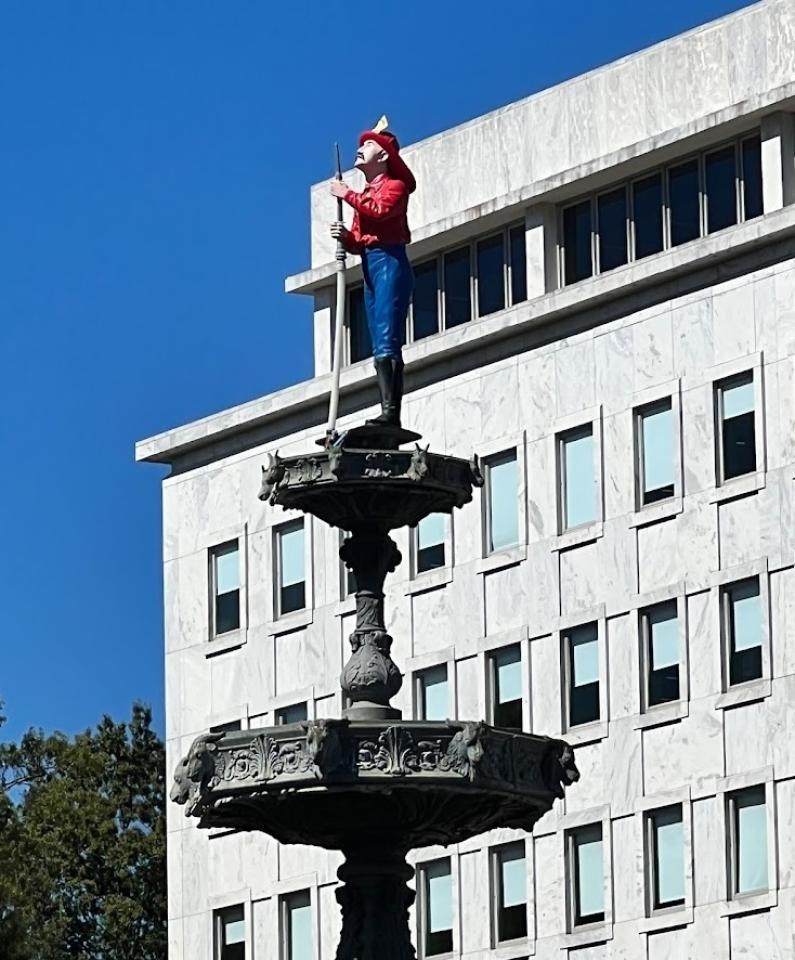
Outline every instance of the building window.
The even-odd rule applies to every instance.
[[[472,316],[471,285],[471,255],[470,248],[468,245],[443,255],[445,325],[447,329],[468,322]]]
[[[697,157],[670,168],[668,172],[669,214],[670,244],[674,247],[698,238],[701,234],[699,176],[699,163]]]
[[[421,520],[418,524],[415,531],[415,569],[418,574],[445,566],[445,531],[447,519],[446,515],[442,513],[432,513]]]
[[[728,682],[730,686],[760,679],[763,675],[762,649],[763,637],[762,611],[758,576],[725,586],[722,590],[722,617],[726,654],[728,661]]]
[[[738,220],[737,162],[735,145],[731,145],[706,155],[705,160],[705,183],[707,222],[707,233],[712,233],[736,224]]]
[[[492,858],[495,924],[495,938],[497,945],[527,937],[528,932],[527,917],[527,870],[524,841],[519,841],[495,848]]]
[[[447,665],[443,664],[415,673],[415,715],[418,720],[437,721],[445,721],[450,714],[449,699],[448,670]]]
[[[568,873],[570,886],[571,924],[575,927],[604,921],[604,885],[603,870],[602,827],[600,823],[570,831],[567,836]]]
[[[283,951],[282,960],[313,960],[312,913],[310,891],[304,890],[283,896],[280,901]]]
[[[673,164],[662,171],[647,175],[626,185],[617,185],[609,191],[580,200],[562,209],[562,235],[561,268],[563,284],[569,284],[682,244],[762,214],[761,140],[758,134]]]
[[[276,709],[274,715],[276,725],[283,725],[297,723],[307,720],[307,706],[306,702],[301,702]]]
[[[564,284],[570,284],[589,277],[593,275],[591,201],[587,200],[564,209],[563,216]]]
[[[592,425],[588,424],[560,435],[558,456],[559,464],[561,519],[562,530],[566,530],[593,522],[596,518],[596,488],[594,472],[594,446]]]
[[[763,195],[761,157],[761,139],[758,135],[743,141],[741,153],[743,194],[743,220],[750,220],[763,214]]]
[[[682,810],[679,804],[648,813],[646,820],[647,844],[647,861],[649,865],[650,897],[651,911],[666,910],[683,906],[685,902],[684,840]]]
[[[597,244],[600,272],[605,272],[628,262],[627,221],[627,207],[626,188],[623,186],[597,197]]]
[[[598,630],[597,623],[589,623],[571,629],[564,634],[565,658],[567,675],[568,705],[568,726],[571,727],[600,720],[600,691],[599,668]]]
[[[476,245],[478,308],[478,316],[484,316],[504,309],[506,302],[505,280],[506,282],[504,243],[504,233],[500,233],[495,236],[479,241]]]
[[[511,301],[513,305],[527,300],[527,265],[525,228],[523,224],[509,229],[511,289]]]
[[[305,607],[306,599],[305,592],[305,541],[304,520],[300,519],[276,528],[276,547],[278,598],[278,617]]]
[[[367,319],[364,298],[364,288],[360,285],[351,289],[348,296],[348,322],[350,330],[350,362],[354,363],[372,356],[372,346]]]
[[[246,953],[245,946],[245,927],[244,908],[241,904],[216,911],[214,917],[215,954],[216,960],[245,960]]]
[[[765,786],[759,786],[729,794],[728,801],[731,896],[735,897],[762,892],[768,890],[767,821]]]
[[[490,690],[491,712],[493,725],[502,728],[519,730],[523,728],[521,648],[518,643],[495,651],[489,655]]]
[[[486,497],[487,514],[486,518],[487,532],[487,550],[491,553],[517,545],[519,540],[518,466],[516,449],[489,458],[485,461]]]
[[[716,383],[717,441],[718,478],[720,483],[756,471],[756,447],[753,372],[747,372]]]
[[[240,625],[240,562],[238,541],[235,540],[213,548],[210,552],[210,565],[211,589],[213,598],[212,613],[211,636],[218,636],[239,629]]]
[[[679,623],[676,600],[658,604],[641,611],[641,625],[646,681],[646,706],[651,707],[678,700],[680,696],[680,660]]]
[[[424,864],[420,869],[420,890],[421,894],[420,911],[421,940],[423,957],[451,953],[453,949],[453,925],[452,882],[450,860],[444,859]]]
[[[210,726],[209,731],[211,733],[217,733],[236,732],[242,730],[242,722],[239,720],[236,720],[213,725]]]
[[[414,269],[414,286],[412,306],[412,322],[413,340],[416,341],[439,332],[438,261],[434,259],[418,265]]]
[[[636,412],[637,471],[639,484],[638,495],[639,506],[644,506],[674,497],[675,492],[674,473],[675,466],[673,413],[671,399],[668,398],[640,408]]]
[[[634,259],[639,260],[664,250],[664,211],[662,178],[660,173],[635,181],[632,186]]]

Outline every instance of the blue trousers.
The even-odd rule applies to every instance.
[[[414,283],[413,272],[403,244],[365,248],[362,254],[362,263],[364,279],[364,300],[374,358],[402,359],[402,346],[405,341],[407,314]]]

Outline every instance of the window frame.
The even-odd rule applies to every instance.
[[[445,578],[444,572],[451,573],[453,566],[453,534],[454,527],[452,514],[443,514],[444,532],[442,543],[444,550],[444,565],[419,572],[418,566],[419,558],[419,523],[414,527],[409,528],[409,542],[410,576],[412,581],[424,581],[428,578]]]
[[[496,661],[502,652],[517,648],[519,652],[518,667],[520,674],[521,691],[519,700],[521,704],[522,724],[520,728],[522,732],[529,732],[532,714],[530,707],[529,694],[530,686],[528,674],[528,661],[527,644],[521,639],[517,638],[489,648],[485,653],[486,712],[491,724],[496,726],[497,688],[497,666]]]
[[[659,872],[659,846],[657,836],[657,819],[658,815],[678,808],[682,834],[682,858],[684,867],[686,850],[684,833],[685,829],[684,811],[681,804],[673,803],[644,812],[646,859],[647,857],[647,916],[676,913],[685,908],[687,901],[686,891],[687,883],[686,879],[687,871],[683,868],[682,885],[682,897],[668,903],[662,904],[658,902]]]
[[[738,915],[771,908],[777,905],[779,880],[777,814],[777,793],[773,766],[768,766],[758,770],[732,775],[717,781],[715,802],[719,807],[716,813],[724,849],[723,893],[725,898],[719,905],[721,917]],[[730,797],[750,788],[764,787],[766,814],[767,890],[736,895],[733,891],[733,873],[737,851],[732,849],[730,814]]]
[[[635,485],[636,505],[636,512],[662,504],[667,504],[676,499],[678,491],[677,476],[677,446],[676,411],[674,407],[673,396],[668,396],[633,407],[635,452],[636,460],[636,481]],[[645,502],[646,491],[644,486],[645,466],[645,435],[644,426],[645,418],[663,410],[670,411],[672,430],[672,459],[671,468],[673,489],[670,495]]]
[[[644,886],[644,908],[645,918],[640,921],[640,933],[648,933],[692,923],[694,919],[693,824],[693,815],[691,795],[691,788],[687,786],[676,790],[640,798],[638,808],[635,812],[637,828],[640,832],[643,852]],[[648,820],[651,815],[676,805],[681,809],[684,875],[683,879],[684,903],[674,907],[655,908],[651,853],[649,845]]]
[[[557,644],[560,672],[560,716],[561,724],[560,729],[567,741],[573,745],[582,745],[600,741],[607,736],[609,723],[608,652],[606,634],[606,609],[604,603],[592,608],[586,609],[575,615],[559,618],[554,635]],[[570,708],[569,692],[571,679],[570,668],[569,637],[571,630],[596,623],[599,664],[599,719],[572,726],[569,724]]]
[[[569,828],[564,831],[565,855],[565,866],[568,907],[568,933],[574,933],[585,930],[601,929],[606,923],[608,914],[607,909],[608,898],[607,893],[606,851],[604,825],[601,819]],[[600,833],[602,868],[602,892],[603,910],[600,914],[580,916],[579,909],[580,893],[576,854],[576,837],[586,832],[598,828]]]
[[[715,467],[716,485],[722,487],[733,482],[742,480],[759,472],[757,432],[759,427],[757,412],[757,396],[755,371],[751,369],[747,371],[738,373],[713,381],[713,398],[715,449]],[[724,424],[726,419],[724,415],[724,397],[726,389],[738,384],[750,382],[754,396],[753,420],[754,426],[755,463],[753,469],[730,477],[726,477],[726,470],[724,446]]]
[[[458,915],[457,876],[457,865],[456,858],[449,856],[433,857],[416,864],[416,899],[417,903],[416,918],[416,947],[419,960],[426,960],[426,958],[450,957],[458,953],[458,932],[456,920]],[[448,862],[451,890],[452,925],[451,930],[451,950],[437,953],[428,953],[426,938],[428,933],[429,919],[428,880],[427,871],[430,866],[444,861]]]
[[[632,482],[634,511],[629,521],[630,527],[638,527],[677,515],[683,511],[683,472],[681,378],[677,378],[634,393],[631,406],[633,447],[632,470]],[[639,428],[639,419],[644,411],[666,401],[670,401],[671,407],[673,442],[673,466],[674,492],[672,497],[646,504],[642,504],[642,434]]]
[[[676,249],[672,244],[670,174],[672,170],[696,160],[697,164],[699,225],[699,235],[686,243],[714,235],[708,232],[706,176],[706,157],[733,146],[735,158],[735,204],[737,217],[736,226],[757,217],[745,218],[745,178],[743,146],[747,141],[759,139],[761,148],[761,130],[755,129],[719,141],[694,152],[689,152],[664,164],[658,164],[641,173],[596,190],[574,197],[557,206],[557,279],[559,288],[573,285],[620,268],[616,267],[606,271],[601,270],[598,239],[598,197],[625,187],[628,223],[627,246],[627,265]],[[663,250],[639,259],[636,255],[636,239],[634,197],[634,184],[660,174],[663,211]],[[578,280],[566,283],[565,264],[564,212],[585,202],[590,203],[591,235],[591,275]]]
[[[604,521],[603,407],[599,405],[556,420],[552,426],[551,438],[554,473],[557,534],[551,549],[558,551],[597,539],[603,535]],[[594,498],[595,515],[593,520],[573,527],[565,527],[565,497],[563,459],[563,443],[566,437],[590,425],[592,433]]]
[[[217,641],[224,642],[244,630],[244,579],[245,571],[244,548],[241,549],[241,537],[235,537],[215,544],[207,548],[209,590],[209,641],[213,644]],[[238,559],[238,626],[222,632],[217,632],[217,601],[218,597],[217,588],[217,558],[237,551]]]
[[[629,180],[598,191],[594,195],[591,216],[593,238],[592,243],[592,262],[594,270],[594,275],[611,272],[629,264],[632,251],[630,231],[630,211]],[[627,259],[624,264],[620,264],[603,271],[601,265],[601,254],[599,238],[600,230],[599,202],[601,198],[623,189],[624,194],[625,216],[624,227]]]
[[[314,604],[312,560],[314,526],[311,515],[291,516],[272,525],[270,529],[271,563],[272,582],[271,599],[273,620],[268,624],[267,633],[272,634],[279,634],[311,623],[314,615]],[[281,561],[280,534],[286,528],[303,520],[304,538],[304,606],[295,610],[286,612],[281,612]]]
[[[757,684],[770,676],[769,653],[769,622],[766,612],[768,599],[763,592],[763,574],[754,574],[727,581],[719,586],[721,637],[721,643],[723,666],[723,693],[744,689],[753,684]],[[754,580],[757,581],[760,615],[760,676],[735,683],[731,683],[731,661],[734,638],[732,607],[732,589]]]
[[[637,624],[639,644],[639,650],[641,705],[641,715],[652,720],[665,718],[667,714],[671,714],[671,719],[679,719],[687,713],[689,702],[689,669],[687,611],[687,602],[683,585],[679,585],[675,593],[666,590],[639,597],[641,602],[637,609]],[[650,645],[651,634],[648,628],[647,614],[654,609],[671,603],[676,606],[677,632],[679,651],[679,699],[651,704],[650,691],[651,653]]]
[[[452,690],[450,664],[449,659],[436,663],[424,666],[412,671],[411,675],[412,685],[412,715],[414,719],[430,722],[442,722],[452,715],[451,711],[452,699]],[[433,671],[444,671],[448,709],[448,716],[439,721],[427,721],[427,707],[425,700],[425,688],[423,684],[423,677]]]
[[[244,956],[245,960],[251,957],[252,944],[251,929],[251,919],[250,898],[227,903],[223,900],[214,904],[211,914],[211,939],[213,960],[221,960],[222,956],[224,929],[223,925],[224,915],[234,910],[240,910],[243,915],[242,919],[244,924]],[[235,831],[224,831],[226,833]]]
[[[314,960],[318,955],[319,940],[317,918],[317,888],[314,884],[305,886],[295,887],[291,884],[289,888],[278,892],[277,908],[278,912],[278,952],[279,960],[293,960],[289,944],[290,926],[289,901],[304,894],[308,897],[311,922],[312,942],[311,956]]]
[[[496,950],[513,947],[527,942],[531,935],[530,904],[530,896],[532,877],[529,867],[529,860],[526,839],[518,839],[503,842],[488,848],[490,885],[491,949]],[[500,939],[499,933],[501,901],[502,897],[501,880],[501,854],[511,848],[522,849],[525,866],[525,933],[517,937],[506,939]]]

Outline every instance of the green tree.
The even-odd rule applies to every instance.
[[[166,955],[165,785],[163,744],[151,727],[151,710],[135,704],[130,722],[117,723],[105,715],[96,728],[70,739],[59,733],[48,734],[32,729],[17,743],[0,743],[0,960],[162,960]]]

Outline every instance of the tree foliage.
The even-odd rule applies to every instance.
[[[163,744],[151,727],[151,710],[135,704],[130,722],[117,723],[105,715],[95,729],[73,737],[30,729],[18,743],[0,743],[0,960],[162,960],[166,955],[165,781]]]

